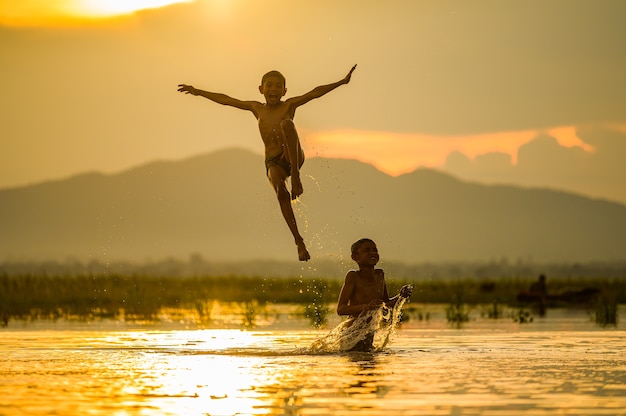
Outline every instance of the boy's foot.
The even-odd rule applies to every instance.
[[[291,180],[292,189],[291,194],[291,199],[294,200],[303,194],[303,188],[299,175],[292,175]]]
[[[296,242],[296,243],[298,251],[299,260],[302,261],[307,261],[310,259],[310,255],[305,245],[304,241]]]

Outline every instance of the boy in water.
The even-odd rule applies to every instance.
[[[271,71],[264,75],[259,90],[265,97],[265,103],[254,101],[244,101],[230,97],[224,94],[210,92],[197,89],[190,85],[180,84],[177,91],[206,98],[217,103],[252,112],[258,121],[259,131],[265,147],[265,155],[266,173],[276,193],[283,216],[294,238],[300,261],[308,261],[310,257],[303,238],[299,233],[290,200],[294,200],[304,192],[300,177],[300,169],[304,161],[304,156],[293,120],[298,107],[324,95],[342,85],[350,82],[351,76],[356,67],[356,64],[344,78],[337,82],[317,87],[305,94],[287,99],[281,100],[287,91],[285,78],[279,71]],[[286,179],[291,176],[291,195],[286,186]]]
[[[380,259],[377,247],[374,241],[368,238],[364,238],[355,242],[351,247],[351,258],[360,266],[358,271],[352,270],[348,272],[339,296],[337,311],[338,315],[347,315],[354,319],[364,312],[378,309],[384,304],[388,307],[392,308],[400,298],[409,298],[412,293],[412,287],[408,285],[403,286],[397,296],[389,298],[383,270],[374,268]],[[354,345],[353,351],[371,351],[374,333]]]

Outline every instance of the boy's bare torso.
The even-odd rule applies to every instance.
[[[291,105],[287,102],[281,102],[271,105],[255,102],[253,108],[253,112],[258,121],[259,132],[264,143],[266,158],[272,157],[279,154],[283,151],[283,145],[284,141],[282,129],[280,123],[285,120],[293,120],[295,113],[295,109]]]
[[[350,271],[348,278],[353,281],[354,287],[348,303],[352,305],[361,304],[367,304],[374,300],[383,300],[385,288],[384,271],[381,269],[375,269],[372,274],[362,271]]]

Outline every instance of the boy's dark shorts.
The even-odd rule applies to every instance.
[[[287,177],[289,177],[291,173],[291,166],[289,161],[284,152],[282,152],[279,154],[271,157],[265,160],[266,170],[266,175],[268,172],[270,167],[274,166],[278,166],[282,168],[285,172]]]

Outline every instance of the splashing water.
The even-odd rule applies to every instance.
[[[378,309],[364,312],[356,318],[350,318],[342,322],[324,337],[317,340],[305,350],[309,353],[331,353],[347,351],[376,352],[382,351],[390,342],[401,319],[402,308],[407,299],[400,297],[392,309],[382,304]]]

